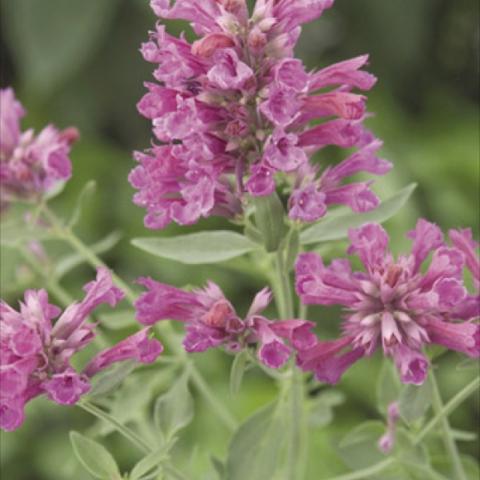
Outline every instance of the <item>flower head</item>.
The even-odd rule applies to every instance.
[[[60,183],[69,179],[71,175],[71,163],[69,157],[71,144],[78,139],[78,131],[73,128],[68,128],[62,131],[57,130],[54,126],[48,125],[35,137],[33,130],[28,130],[22,133],[20,127],[20,119],[26,114],[21,104],[16,98],[12,88],[0,90],[0,128],[1,132],[0,149],[0,205],[3,209],[13,200],[35,200],[51,191]]]
[[[312,346],[316,337],[311,333],[312,323],[298,320],[272,321],[260,314],[270,304],[271,294],[268,289],[261,290],[255,297],[245,317],[242,319],[217,285],[211,282],[203,289],[185,291],[147,278],[143,278],[138,281],[148,289],[136,302],[137,320],[144,325],[151,325],[161,320],[170,319],[184,322],[186,333],[182,344],[187,352],[202,352],[211,348],[222,347],[231,352],[235,352],[253,345],[257,345],[257,354],[260,361],[271,368],[278,368],[284,365],[294,351]]]
[[[60,404],[72,405],[78,401],[82,395],[90,390],[90,378],[99,371],[118,361],[133,359],[146,363],[153,361],[162,349],[158,341],[147,337],[147,329],[139,332],[93,358],[84,370],[79,372],[72,367],[71,360],[75,353],[85,348],[95,338],[95,325],[87,322],[87,318],[96,307],[103,303],[107,303],[113,307],[123,298],[123,292],[114,286],[109,272],[104,268],[98,268],[96,280],[85,286],[86,296],[81,302],[72,304],[62,313],[59,308],[48,303],[48,296],[45,290],[29,290],[25,292],[24,300],[17,311],[4,302],[0,302],[0,428],[7,430],[14,430],[22,424],[24,419],[24,407],[27,402],[38,395],[45,394],[53,401]],[[59,316],[55,324],[51,321]]]
[[[333,0],[318,0],[306,2],[287,0],[258,0],[249,20],[246,0],[209,0],[198,2],[190,0],[151,0],[151,6],[156,15],[165,19],[182,19],[190,22],[199,38],[190,45],[183,36],[175,38],[159,24],[141,50],[145,60],[155,64],[154,77],[158,83],[146,83],[148,91],[138,104],[138,111],[152,122],[153,135],[161,144],[134,156],[139,164],[130,174],[130,182],[137,191],[133,202],[147,210],[145,224],[149,229],[163,228],[171,222],[189,224],[211,215],[238,216],[249,196],[271,195],[279,183],[290,197],[290,218],[302,221],[313,221],[324,215],[329,204],[347,204],[355,211],[365,211],[376,207],[379,201],[370,189],[370,182],[341,185],[343,178],[364,171],[377,175],[386,173],[391,165],[375,155],[381,144],[362,126],[366,115],[366,97],[353,92],[354,89],[369,90],[375,83],[375,77],[361,69],[367,64],[368,56],[364,55],[308,73],[301,61],[293,57],[293,48],[299,37],[301,24],[314,20],[333,4]],[[334,145],[344,148],[356,147],[360,150],[336,167],[324,169],[322,175],[308,163],[312,154],[327,145]],[[311,128],[311,120],[319,124]]]
[[[362,272],[352,272],[348,260],[333,260],[329,267],[324,265],[320,256],[313,253],[302,254],[296,263],[296,287],[301,300],[306,304],[341,305],[345,308],[344,333],[340,340],[331,342],[320,342],[311,349],[300,354],[300,365],[305,368],[315,370],[319,379],[335,382],[339,379],[345,368],[362,356],[370,354],[379,347],[394,360],[403,382],[421,385],[427,374],[429,362],[422,352],[422,346],[432,343],[436,343],[474,358],[480,357],[480,326],[473,321],[478,317],[478,297],[469,294],[464,286],[462,274],[466,259],[462,250],[446,245],[440,229],[435,225],[421,219],[409,236],[413,240],[412,253],[396,258],[388,251],[388,235],[379,224],[367,224],[349,232],[351,244],[348,252],[358,256],[366,270]],[[426,269],[421,268],[431,254],[431,260]],[[476,301],[477,309],[471,306]]]

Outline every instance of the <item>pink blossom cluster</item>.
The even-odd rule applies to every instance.
[[[25,111],[11,88],[0,89],[0,210],[5,209],[12,200],[35,200],[50,192],[61,183],[69,179],[71,175],[71,163],[69,157],[70,147],[78,137],[78,131],[74,128],[70,128],[60,131],[51,125],[46,126],[37,136],[32,129],[22,132],[20,128],[20,119],[25,115]]]
[[[280,184],[289,195],[289,216],[295,220],[311,222],[325,215],[328,205],[343,204],[360,213],[378,206],[378,199],[370,188],[370,182],[343,183],[346,178],[360,172],[382,175],[390,170],[392,164],[376,156],[381,144],[362,124],[366,116],[366,97],[351,91],[371,89],[377,80],[374,76],[362,70],[369,58],[364,55],[311,72],[306,71],[301,61],[293,57],[293,49],[298,39],[302,24],[314,20],[333,4],[333,0],[314,0],[307,2],[291,0],[258,0],[250,19],[245,0],[177,0],[172,6],[170,0],[151,0],[151,7],[161,19],[186,19],[200,38],[190,45],[184,37],[176,38],[169,34],[164,25],[159,25],[141,49],[144,59],[155,64],[154,81],[146,83],[148,92],[138,104],[139,113],[152,121],[155,144],[144,153],[136,152],[135,157],[139,164],[130,174],[130,182],[137,191],[133,202],[147,210],[145,221],[147,228],[160,229],[173,221],[183,225],[211,215],[233,217],[241,213],[248,194],[255,196],[271,195]],[[312,154],[329,145],[356,149],[355,153],[335,167],[320,169],[309,160]],[[316,119],[314,128],[309,124]]]
[[[353,272],[347,259],[335,259],[326,267],[319,255],[312,253],[300,254],[296,266],[296,288],[303,304],[340,305],[345,309],[342,337],[332,341],[319,341],[312,347],[299,353],[298,364],[302,369],[315,372],[316,379],[335,384],[346,369],[360,358],[370,355],[378,348],[382,348],[385,355],[392,357],[404,383],[422,384],[427,375],[429,363],[422,349],[426,345],[437,344],[462,353],[472,358],[480,358],[480,297],[478,291],[480,276],[480,262],[470,229],[450,230],[451,247],[446,244],[441,229],[421,218],[408,236],[413,242],[411,254],[395,258],[388,250],[389,236],[379,224],[368,224],[350,231],[350,246],[347,253],[357,255],[366,271]],[[468,292],[463,279],[464,267],[469,269],[476,285],[476,293]]]
[[[268,289],[261,290],[255,297],[244,319],[240,317],[217,285],[211,282],[203,289],[186,291],[147,278],[143,278],[138,281],[147,288],[147,292],[141,295],[136,303],[137,320],[144,325],[151,325],[159,321],[167,319],[177,320],[185,323],[186,335],[183,341],[184,349],[189,352],[202,352],[210,348],[221,347],[235,353],[251,346],[257,346],[257,355],[260,362],[271,368],[279,368],[286,364],[293,352],[306,350],[315,344],[317,338],[311,331],[314,323],[295,319],[281,321],[268,319],[260,313],[270,304],[271,294]]]
[[[112,284],[111,276],[107,269],[99,268],[96,280],[87,284],[84,288],[87,294],[81,302],[71,304],[62,314],[59,308],[48,303],[48,296],[45,290],[29,290],[25,292],[24,302],[20,303],[20,311],[17,311],[4,302],[0,301],[0,428],[9,431],[17,429],[24,422],[24,408],[26,403],[37,396],[45,394],[53,401],[59,404],[70,405],[74,404],[91,389],[90,380],[95,374],[116,362],[131,359],[146,363],[153,362],[162,351],[161,343],[148,337],[148,328],[142,330],[94,356],[80,373],[71,364],[72,356],[92,342],[95,336],[95,324],[86,321],[91,312],[102,303],[106,303],[113,307],[123,298],[123,293]],[[53,324],[52,320],[59,316],[58,320]]]

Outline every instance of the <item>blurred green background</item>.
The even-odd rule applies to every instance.
[[[143,211],[132,205],[127,175],[133,164],[131,151],[148,147],[150,140],[149,122],[137,114],[135,105],[144,92],[143,81],[151,81],[153,66],[142,59],[138,49],[157,20],[144,0],[1,0],[2,31],[0,38],[2,88],[11,84],[28,112],[22,126],[40,128],[50,122],[62,128],[75,124],[83,136],[73,150],[74,177],[53,207],[68,216],[85,182],[95,178],[99,189],[87,203],[79,231],[85,242],[96,242],[114,230],[122,232],[122,240],[105,255],[108,264],[129,281],[143,274],[180,286],[187,284],[201,285],[209,278],[219,283],[241,313],[264,281],[255,271],[239,273],[234,264],[190,268],[148,256],[129,245],[129,239],[136,236],[167,235],[207,228],[230,228],[222,219],[207,219],[195,226],[181,229],[174,225],[161,232],[147,232],[143,226]],[[369,95],[369,110],[375,114],[368,124],[385,143],[383,155],[395,163],[394,172],[376,182],[374,189],[384,198],[413,180],[420,185],[405,209],[387,224],[396,252],[408,246],[403,236],[421,214],[446,229],[457,226],[473,226],[477,239],[480,219],[478,192],[480,170],[478,101],[479,7],[476,0],[337,0],[336,7],[326,12],[322,19],[306,26],[296,52],[310,68],[320,67],[367,52],[371,54],[369,70],[379,77],[379,83]],[[81,480],[91,478],[77,464],[66,436],[69,430],[87,431],[93,420],[77,409],[55,406],[40,398],[27,407],[27,422],[18,432],[1,436],[1,473],[4,480]],[[327,478],[346,469],[334,451],[340,435],[367,418],[380,418],[375,407],[375,383],[380,367],[380,355],[353,366],[337,389],[345,393],[345,402],[337,407],[334,423],[312,431],[307,479]],[[189,468],[193,479],[207,478],[210,453],[223,458],[228,444],[228,434],[194,390],[197,415],[176,449],[179,465]],[[265,375],[255,370],[247,374],[241,393],[236,398],[228,394],[228,375],[231,358],[220,352],[209,352],[196,357],[209,382],[240,419],[248,415],[275,395],[275,386]],[[15,303],[25,287],[42,285],[12,252],[2,248],[2,298]],[[169,373],[154,376],[140,373],[126,383],[121,397],[131,400],[127,408],[148,408],[149,397],[167,388]],[[443,394],[448,399],[476,373],[454,369],[459,357],[450,353],[442,358],[439,373]],[[137,453],[114,433],[101,440],[116,456],[125,471],[138,460]],[[478,396],[463,405],[451,418],[457,429],[470,429],[479,422]],[[321,322],[321,334],[327,339],[338,332],[338,312],[313,309],[311,317]],[[80,266],[65,276],[64,285],[77,297],[81,295],[80,286],[92,276],[91,268]],[[477,440],[459,443],[462,451],[476,456],[480,445]],[[64,253],[64,246],[49,243],[47,252],[56,258]],[[169,30],[177,33],[187,27],[180,23],[170,23]],[[340,242],[334,249],[341,252],[345,244]],[[144,395],[138,395],[139,381]]]

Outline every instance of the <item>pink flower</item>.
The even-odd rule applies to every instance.
[[[5,208],[11,202],[19,199],[26,200],[35,200],[53,190],[60,183],[69,179],[71,175],[71,163],[69,157],[70,147],[78,138],[78,130],[71,128],[61,131],[50,125],[46,127],[35,137],[33,130],[28,130],[22,133],[20,129],[20,120],[25,113],[23,107],[16,99],[12,88],[0,90],[0,102],[2,106],[0,117],[0,127],[2,132],[0,144],[0,207]]]
[[[138,103],[138,111],[151,121],[153,134],[163,145],[134,155],[140,165],[131,172],[130,181],[135,190],[134,203],[146,209],[145,226],[158,230],[173,222],[190,224],[210,215],[233,217],[242,213],[242,207],[248,205],[249,197],[270,195],[277,189],[290,196],[291,217],[303,221],[314,221],[324,214],[329,203],[347,204],[356,211],[365,211],[377,207],[378,201],[366,182],[339,186],[340,172],[335,180],[318,182],[315,173],[307,178],[302,173],[314,152],[327,145],[362,148],[378,143],[362,124],[366,117],[366,96],[355,93],[352,89],[369,90],[375,84],[375,77],[361,70],[368,62],[367,54],[333,65],[316,72],[307,72],[301,61],[293,57],[293,48],[299,37],[301,25],[317,18],[333,4],[333,0],[293,1],[258,0],[249,20],[246,0],[209,0],[198,2],[191,0],[151,0],[151,8],[161,18],[187,20],[199,38],[190,45],[184,37],[174,38],[160,24],[141,48],[144,59],[157,65],[153,75],[158,83],[146,83],[148,92]],[[321,199],[321,206],[304,209],[303,204],[312,205]],[[308,124],[313,120],[322,122],[313,128]]]
[[[190,291],[183,290],[145,278],[138,281],[148,289],[136,302],[137,321],[145,325],[150,325],[166,319],[181,321],[185,324],[186,335],[183,341],[184,349],[189,352],[202,352],[211,348],[222,347],[231,352],[235,352],[253,345],[257,345],[257,356],[262,363],[271,368],[279,368],[284,365],[295,351],[308,348],[315,343],[315,337],[311,330],[313,323],[299,320],[272,321],[260,314],[270,304],[271,296],[269,289],[261,290],[255,297],[244,319],[240,318],[234,308],[217,285],[211,282],[203,289]]]
[[[62,314],[59,308],[48,303],[48,296],[45,290],[34,291],[30,290],[25,292],[24,300],[20,305],[20,311],[15,310],[3,301],[0,305],[0,428],[7,430],[14,430],[22,424],[24,419],[24,405],[30,400],[45,393],[51,400],[59,404],[72,405],[90,390],[90,377],[115,362],[131,359],[146,363],[153,361],[161,352],[162,348],[158,341],[146,339],[146,330],[129,337],[110,349],[100,353],[89,363],[83,372],[77,372],[71,364],[71,357],[91,343],[95,335],[95,325],[87,322],[87,318],[93,310],[101,304],[106,303],[113,307],[123,298],[123,293],[113,285],[110,273],[104,268],[98,268],[96,280],[85,285],[86,296],[81,302],[71,304]],[[58,320],[53,324],[52,320],[59,316]]]
[[[366,172],[378,175],[382,175],[388,172],[392,167],[391,163],[376,156],[376,152],[383,144],[379,141],[374,141],[365,146],[337,165],[326,169],[320,177],[316,179],[316,173],[313,169],[301,178],[299,187],[292,193],[289,203],[290,208],[289,215],[292,219],[310,222],[316,220],[326,214],[328,204],[341,204],[349,206],[354,212],[364,212],[374,209],[379,203],[379,199],[370,189],[370,182],[362,182],[344,185],[340,184],[344,178],[360,172]]]
[[[372,223],[350,231],[351,244],[348,253],[357,254],[367,272],[352,272],[348,260],[334,260],[329,267],[324,265],[320,256],[310,253],[300,255],[296,267],[296,288],[302,302],[309,304],[342,305],[346,310],[342,339],[335,342],[322,342],[300,354],[300,364],[303,368],[315,370],[318,378],[336,380],[343,371],[343,367],[381,347],[386,355],[392,357],[399,371],[402,381],[406,383],[422,384],[427,375],[428,361],[421,351],[425,344],[436,343],[474,358],[480,357],[480,326],[474,322],[477,313],[470,308],[470,297],[462,282],[462,272],[466,257],[459,249],[446,246],[441,232],[437,226],[424,220],[419,220],[415,229],[408,236],[413,239],[412,254],[395,259],[388,251],[388,236],[381,226]],[[432,259],[425,271],[420,270],[422,265],[431,253]],[[464,322],[456,322],[459,312],[468,313],[472,316],[463,316]]]
[[[387,417],[387,429],[385,434],[379,439],[378,446],[381,451],[386,454],[390,452],[393,448],[395,444],[395,441],[397,424],[400,418],[400,413],[399,406],[398,402],[393,402],[388,406]]]

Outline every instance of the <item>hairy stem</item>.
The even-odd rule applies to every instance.
[[[438,385],[433,370],[430,373],[430,380],[432,387],[432,402],[435,415],[441,419],[439,420],[443,433],[442,437],[452,465],[452,470],[454,474],[454,478],[457,480],[467,480],[456,444],[452,434],[451,428],[449,424],[448,417],[442,414],[444,407]]]
[[[165,339],[166,343],[176,356],[188,365],[191,375],[191,379],[201,393],[228,429],[232,431],[236,428],[237,422],[233,416],[215,396],[211,391],[208,385],[193,363],[187,358],[183,349],[179,348],[178,344],[174,338],[174,333],[170,324],[164,321],[160,328],[165,334]],[[49,220],[54,231],[59,238],[64,240],[86,260],[93,268],[106,267],[106,265],[90,248],[81,241],[71,229],[63,225],[62,223],[51,210],[45,207],[44,212]],[[112,277],[116,285],[124,291],[127,299],[133,307],[137,296],[125,281],[123,281],[119,276],[112,272]]]
[[[112,416],[106,412],[85,400],[80,400],[76,405],[99,419],[108,423],[113,426],[116,430],[133,444],[137,446],[143,453],[147,454],[153,451],[155,447],[151,446],[133,431],[121,423]]]
[[[413,443],[415,446],[420,444],[423,439],[444,419],[460,405],[465,400],[479,389],[480,385],[480,378],[477,377],[467,385],[436,413],[435,417],[424,427],[414,439]],[[380,473],[395,463],[395,459],[391,457],[376,464],[361,470],[347,474],[335,477],[329,480],[354,480],[367,479],[376,474]]]
[[[288,379],[290,415],[289,449],[287,458],[288,472],[288,478],[292,480],[296,480],[303,477],[303,471],[305,466],[306,454],[306,448],[308,436],[304,407],[304,388],[302,375],[293,363],[291,369],[291,374]],[[289,275],[284,260],[284,251],[280,248],[276,253],[275,259],[276,275],[275,282],[277,287],[276,298],[279,310],[279,315],[281,319],[289,319],[293,318],[293,301]]]

